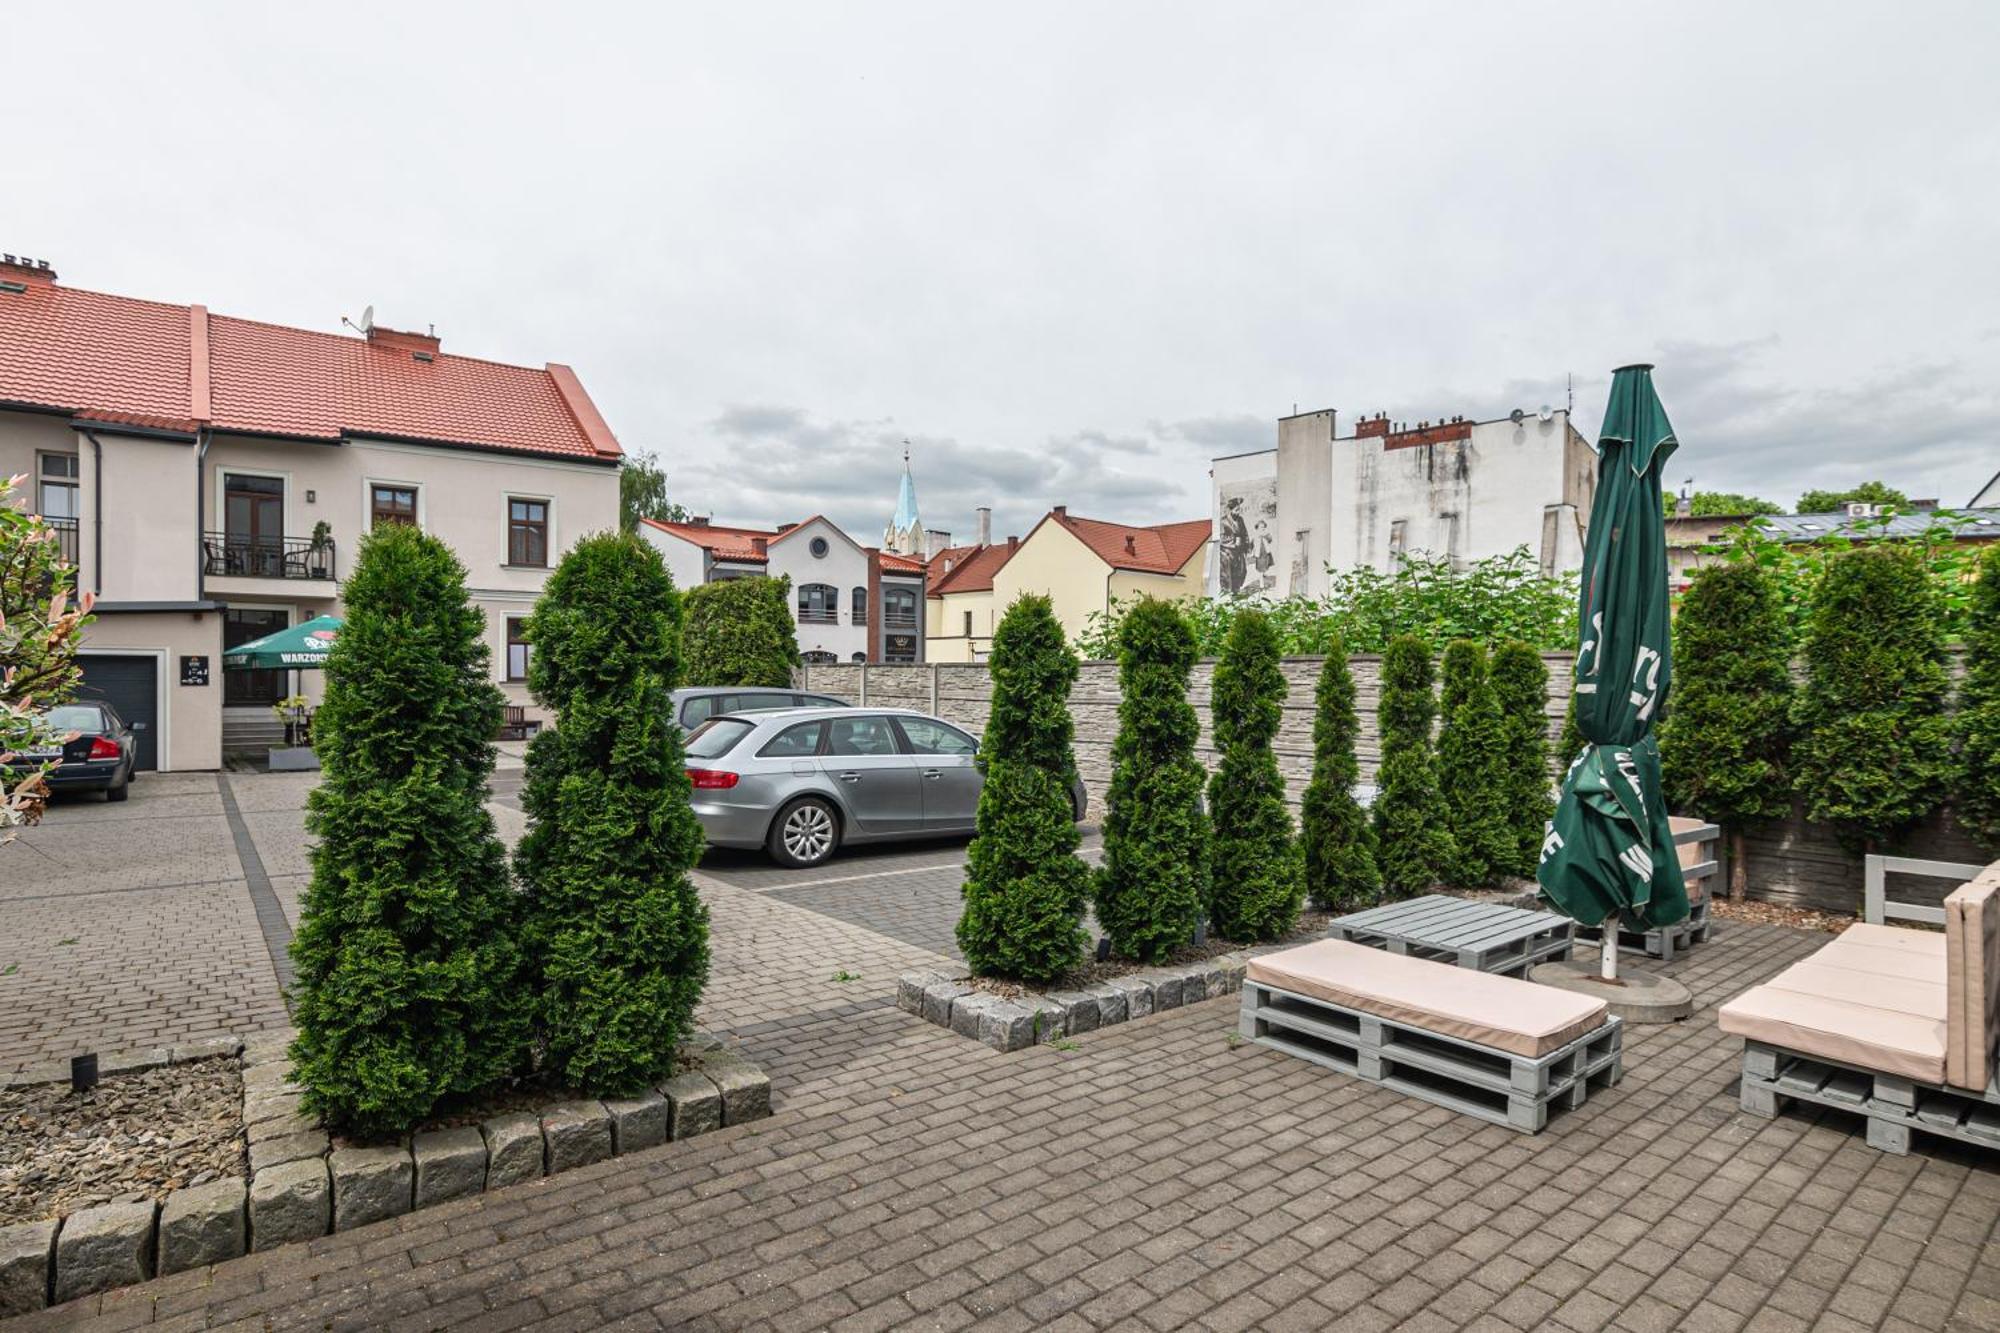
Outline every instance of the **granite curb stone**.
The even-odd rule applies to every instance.
[[[636,1097],[607,1099],[603,1103],[611,1121],[613,1154],[620,1155],[659,1145],[667,1141],[669,1110],[667,1099],[656,1091],[649,1090]]]
[[[721,1097],[723,1126],[731,1126],[766,1117],[771,1113],[770,1078],[755,1066],[725,1049],[716,1048],[702,1051],[696,1056],[701,1073],[715,1085]]]
[[[1248,959],[1270,949],[1254,947],[1188,964],[1144,969],[1072,989],[1009,998],[978,989],[971,981],[928,970],[908,972],[897,978],[897,1007],[1004,1053],[1086,1033],[1153,1014],[1238,993],[1244,982]]]
[[[337,1233],[406,1213],[412,1210],[414,1167],[409,1150],[400,1146],[339,1148],[328,1159],[333,1195],[333,1228]]]
[[[413,1136],[411,1151],[415,1171],[414,1206],[420,1208],[481,1192],[487,1187],[488,1149],[486,1141],[477,1125],[420,1133]]]
[[[149,1200],[143,1202],[107,1204],[84,1209],[64,1217],[56,1241],[53,1302],[58,1304],[123,1285],[144,1281],[152,1277],[156,1205]]]
[[[541,1126],[547,1149],[547,1168],[550,1175],[607,1159],[613,1155],[613,1141],[610,1117],[601,1102],[593,1099],[560,1103],[545,1109],[541,1117]]]
[[[721,1094],[712,1082],[701,1073],[689,1071],[678,1074],[662,1082],[658,1089],[669,1103],[669,1135],[671,1140],[678,1141],[717,1129],[722,1125],[723,1109]]]
[[[523,1112],[492,1117],[482,1123],[479,1130],[483,1137],[488,1159],[485,1186],[488,1190],[542,1177],[546,1171],[545,1148],[540,1120],[534,1115]]]
[[[0,1226],[0,1319],[45,1308],[47,1304],[59,1222],[52,1219]]]
[[[246,1215],[247,1181],[233,1177],[171,1192],[163,1202],[158,1221],[158,1270],[162,1276],[242,1256],[246,1251],[247,1231]]]
[[[327,1163],[316,1157],[287,1163],[254,1173],[250,1184],[248,1208],[250,1249],[255,1253],[282,1244],[321,1237],[331,1230],[331,1196]]]

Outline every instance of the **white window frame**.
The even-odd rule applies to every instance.
[[[43,499],[43,486],[51,484],[65,486],[72,492],[76,513],[66,516],[68,521],[81,524],[81,503],[82,475],[80,454],[54,450],[37,450],[35,454],[33,503],[36,512],[45,518],[49,517]],[[69,458],[77,463],[76,477],[51,482],[44,474],[42,460],[49,457]]]

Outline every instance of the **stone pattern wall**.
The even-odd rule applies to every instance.
[[[1752,898],[1829,911],[1860,913],[1864,888],[1861,853],[1842,847],[1828,827],[1807,822],[1795,809],[1791,817],[1748,832],[1744,845]],[[992,682],[986,664],[848,665],[801,667],[801,686],[859,703],[928,711],[978,735],[986,724]],[[1085,662],[1070,698],[1079,771],[1089,793],[1091,820],[1102,818],[1119,700],[1116,663]],[[1295,657],[1282,661],[1289,690],[1275,747],[1290,803],[1296,808],[1310,779],[1313,692],[1323,658]],[[1354,654],[1349,663],[1355,678],[1360,728],[1357,749],[1363,783],[1373,783],[1379,758],[1376,713],[1379,701],[1380,657]],[[1918,826],[1900,852],[1909,856],[1976,864],[1991,861],[1944,812]],[[1543,654],[1550,675],[1547,714],[1553,781],[1559,778],[1566,759],[1555,752],[1571,684],[1572,654]],[[1210,684],[1215,663],[1211,660],[1196,665],[1190,694],[1203,724],[1198,751],[1212,770],[1216,760],[1209,729]],[[1906,880],[1891,876],[1890,897],[1914,901],[1938,901],[1956,885],[1946,881]]]

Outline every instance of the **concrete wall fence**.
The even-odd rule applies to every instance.
[[[1835,912],[1860,913],[1863,889],[1862,856],[1841,846],[1830,828],[1804,820],[1795,804],[1792,816],[1749,831],[1744,844],[1752,899]],[[801,686],[858,704],[915,709],[934,714],[977,735],[983,733],[990,705],[991,679],[986,664],[936,663],[906,666],[848,664],[800,667]],[[1090,820],[1102,819],[1120,698],[1115,662],[1085,662],[1069,699],[1078,768],[1090,796]],[[1281,663],[1289,688],[1275,747],[1291,804],[1296,808],[1310,779],[1314,690],[1323,658],[1291,657]],[[1379,699],[1380,656],[1351,655],[1360,727],[1357,749],[1363,783],[1373,783],[1380,756],[1375,717]],[[1909,856],[1977,864],[1990,860],[1944,811],[1920,824],[1901,850]],[[1564,760],[1554,754],[1572,682],[1572,654],[1543,654],[1550,676],[1546,713],[1552,761],[1558,775]],[[1202,722],[1198,751],[1212,770],[1216,760],[1210,733],[1210,687],[1215,662],[1206,659],[1195,667],[1190,695]],[[1892,876],[1891,895],[1903,901],[1937,902],[1956,885],[1941,881],[1908,881]]]

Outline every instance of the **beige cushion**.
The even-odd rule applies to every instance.
[[[1947,1080],[1956,1087],[1984,1092],[1992,1076],[1992,1059],[1996,1032],[2000,1032],[2000,1015],[1996,1015],[1996,1000],[2000,1000],[2000,862],[1995,863],[1945,898],[1948,969],[1949,1023],[1947,1051]]]
[[[1722,1030],[1777,1047],[1932,1084],[1944,1080],[1949,1001],[1941,935],[1858,923],[1812,956],[1722,1006],[1718,1017]]]
[[[1479,1045],[1526,1057],[1545,1055],[1604,1025],[1608,1008],[1602,1001],[1526,981],[1387,952],[1346,941],[1323,940],[1251,959],[1246,970],[1250,980]]]
[[[1717,845],[1719,838],[1719,829],[1717,837],[1695,842],[1676,844],[1677,857],[1684,870],[1699,864],[1716,860]],[[1704,826],[1707,821],[1687,816],[1669,816],[1669,823],[1672,833],[1678,835]]]

